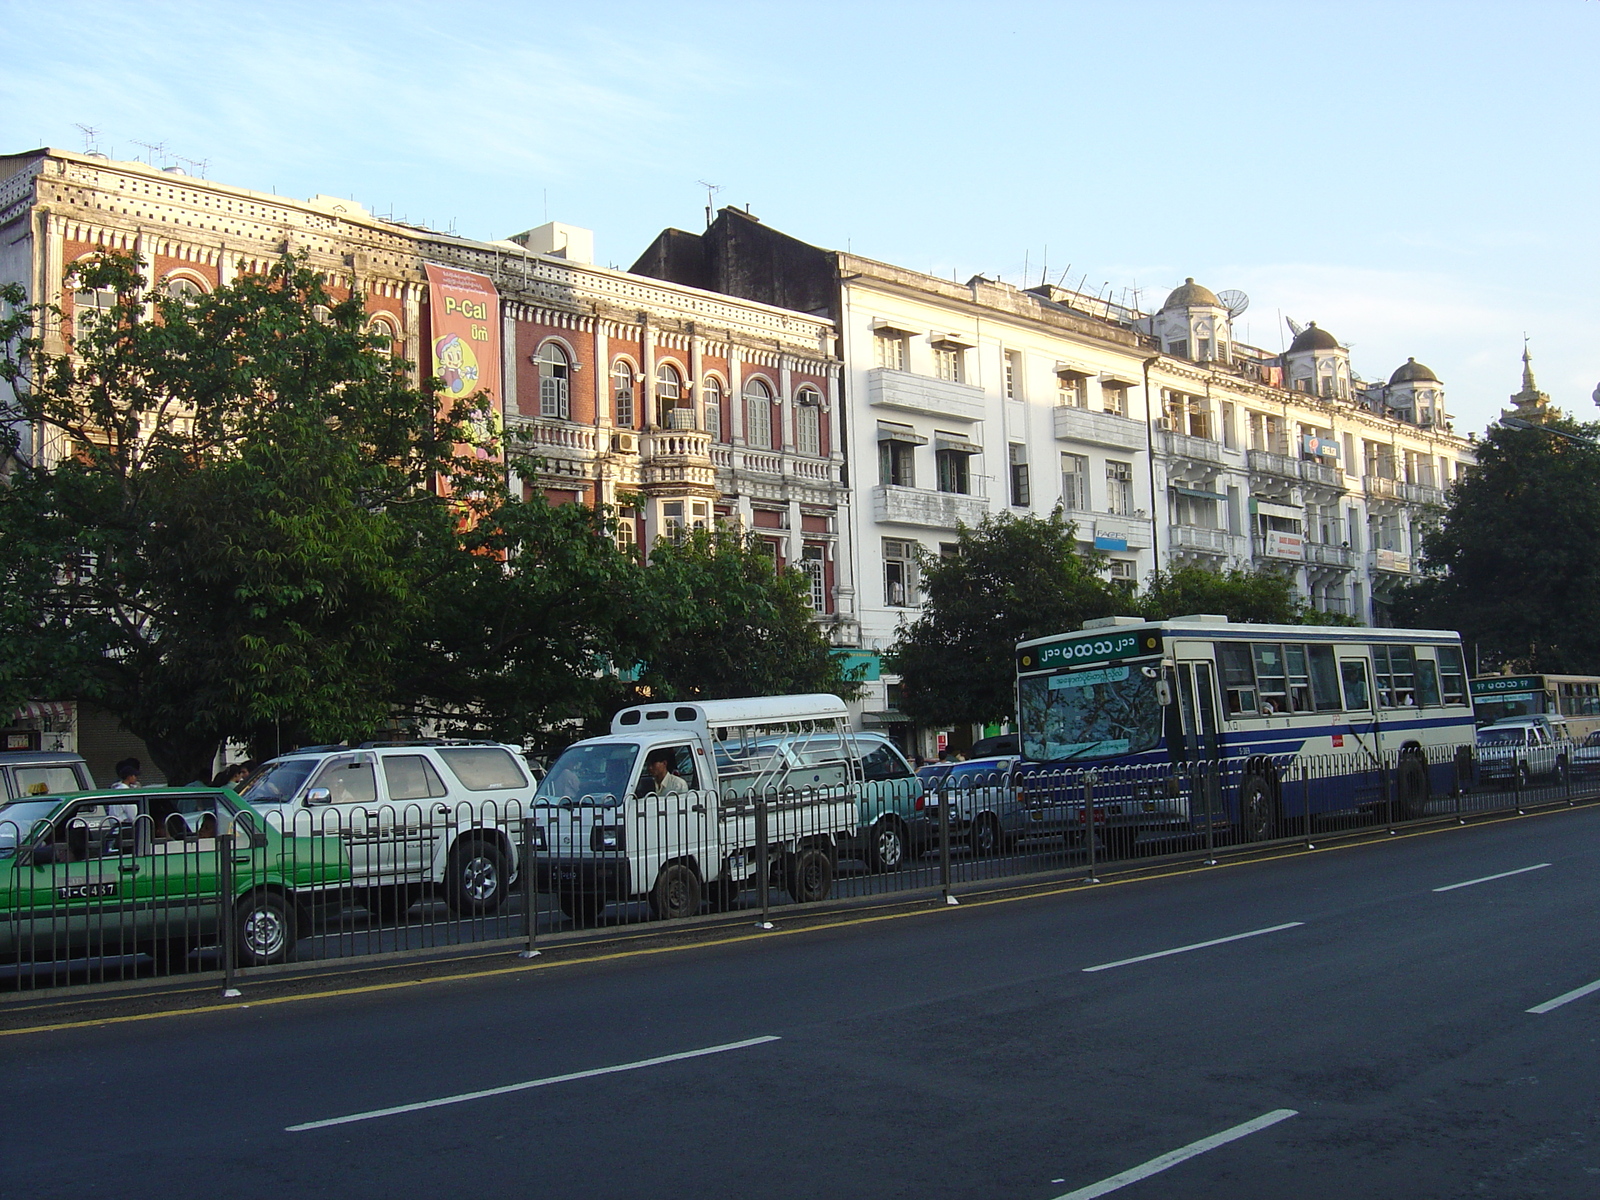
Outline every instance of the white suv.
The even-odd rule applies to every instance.
[[[1564,720],[1547,716],[1509,717],[1476,730],[1477,754],[1480,777],[1485,780],[1515,780],[1519,786],[1527,786],[1534,777],[1545,777],[1565,781],[1568,777],[1574,747],[1567,735]]]
[[[365,906],[374,913],[400,914],[426,892],[439,890],[454,913],[481,916],[499,909],[517,872],[522,821],[535,786],[518,749],[494,742],[432,739],[423,741],[304,748],[270,760],[240,787],[240,794],[286,831],[304,834],[339,834],[350,848],[354,885],[364,892]]]

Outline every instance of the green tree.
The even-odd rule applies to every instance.
[[[987,515],[977,527],[959,529],[956,555],[944,558],[925,556],[921,565],[925,601],[918,619],[903,627],[884,664],[902,677],[901,709],[918,724],[985,723],[1011,719],[1014,713],[1015,642],[1078,628],[1085,620],[1127,611],[1127,590],[1107,583],[1097,574],[1097,563],[1077,553],[1075,527],[1058,509],[1047,517]]]
[[[1153,573],[1132,600],[1131,611],[1150,621],[1197,613],[1221,614],[1236,622],[1280,624],[1352,625],[1358,623],[1344,615],[1320,612],[1294,597],[1289,579],[1273,572],[1236,569],[1213,571],[1197,565],[1187,565]]]
[[[653,546],[632,613],[641,640],[639,686],[653,696],[716,698],[828,691],[849,698],[858,687],[845,677],[807,601],[809,583],[798,569],[777,571],[759,536],[721,525],[713,530],[693,530],[679,539],[660,538]]]
[[[246,276],[188,304],[149,289],[132,257],[108,253],[74,268],[67,286],[116,299],[92,320],[80,314],[66,354],[49,353],[38,326],[63,317],[28,304],[18,288],[7,289],[0,333],[0,375],[9,386],[0,407],[0,427],[41,429],[55,454],[21,454],[0,499],[0,610],[8,619],[0,639],[10,689],[87,702],[111,711],[146,744],[167,777],[185,782],[205,772],[222,739],[277,728],[325,740],[369,729],[387,718],[398,647],[427,601],[417,584],[420,552],[495,499],[494,464],[456,450],[481,439],[484,413],[473,403],[441,408],[433,393],[411,385],[404,365],[367,331],[360,299],[336,301],[304,260],[287,257],[262,276]]]
[[[1486,668],[1508,665],[1517,670],[1585,674],[1600,673],[1600,424],[1582,424],[1563,419],[1534,429],[1492,426],[1476,447],[1477,467],[1453,487],[1442,522],[1424,538],[1424,563],[1430,575],[1402,590],[1392,609],[1397,625],[1458,629]]]

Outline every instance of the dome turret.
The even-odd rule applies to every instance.
[[[1225,307],[1214,293],[1205,287],[1196,283],[1193,277],[1187,277],[1184,285],[1173,290],[1164,303],[1161,311],[1183,308],[1202,307],[1223,308]]]
[[[1296,336],[1289,349],[1290,353],[1310,351],[1336,351],[1342,348],[1335,337],[1320,327],[1313,321],[1300,333]]]
[[[1404,383],[1432,382],[1437,383],[1438,379],[1434,372],[1426,366],[1417,362],[1414,358],[1408,358],[1408,362],[1395,369],[1388,382],[1392,385]]]

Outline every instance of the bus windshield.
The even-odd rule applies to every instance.
[[[1157,693],[1158,667],[1121,665],[1052,675],[1025,676],[1019,679],[1019,712],[1024,757],[1038,762],[1105,758],[1140,753],[1156,746],[1162,731],[1162,712]]]

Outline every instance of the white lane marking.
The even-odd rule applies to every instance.
[[[1225,937],[1210,940],[1088,967],[1081,969],[1086,973],[1096,972],[1232,942],[1302,926],[1304,922],[1296,921]]]
[[[1055,1200],[1091,1200],[1158,1173],[1189,1159],[1297,1115],[1297,1110],[1278,1109],[1213,1135],[1196,1141],[1101,1181],[1062,1195]]]
[[[1436,893],[1445,892],[1482,883],[1501,879],[1549,867],[1551,863],[1541,863],[1535,865],[1431,889]]]
[[[1584,997],[1600,990],[1600,980],[1593,982],[1568,992],[1525,1011],[1530,1014],[1543,1015],[1568,1003]]]
[[[364,1121],[518,1092],[551,1085],[634,1070],[738,1050],[780,1040],[778,1036],[766,1035],[740,1041],[615,1065],[576,1072],[419,1102],[304,1123],[285,1127],[288,1132],[306,1131]]]

